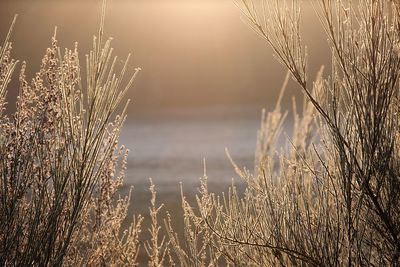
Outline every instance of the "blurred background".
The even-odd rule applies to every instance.
[[[123,59],[130,53],[134,54],[129,69],[133,73],[135,66],[143,69],[128,95],[133,100],[129,108],[128,120],[120,141],[131,150],[125,190],[131,185],[135,185],[134,201],[148,199],[148,178],[152,177],[162,201],[177,205],[176,198],[179,193],[179,182],[183,182],[185,193],[195,192],[199,177],[203,176],[203,158],[205,158],[211,191],[222,191],[236,175],[225,154],[226,146],[238,164],[252,170],[257,131],[262,107],[272,110],[287,71],[277,61],[268,45],[245,24],[238,9],[231,0],[108,0],[105,34],[112,37],[116,55]],[[28,74],[31,78],[39,67],[41,59],[57,25],[57,37],[61,47],[73,48],[78,41],[81,60],[90,51],[93,35],[97,34],[101,10],[101,0],[50,0],[0,0],[0,39],[5,37],[14,14],[19,14],[12,36],[13,46],[13,57],[28,63]],[[325,36],[313,9],[309,3],[305,3],[303,9],[303,37],[309,53],[309,77],[314,77],[322,64],[330,65],[328,59],[330,55]],[[291,97],[299,98],[303,95],[294,83],[290,82],[284,98],[284,108],[291,108]],[[10,87],[8,98],[12,109],[19,82],[15,78]],[[140,211],[147,211],[147,205],[134,205]]]

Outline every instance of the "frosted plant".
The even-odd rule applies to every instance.
[[[294,130],[284,148],[277,147],[277,142],[286,113],[281,111],[279,102],[274,111],[263,116],[258,139],[254,173],[239,167],[232,161],[239,177],[246,182],[246,191],[240,195],[233,185],[226,195],[218,196],[208,191],[204,180],[198,203],[198,212],[185,213],[185,219],[197,224],[198,232],[206,233],[211,243],[206,246],[219,253],[212,253],[227,265],[256,266],[400,266],[400,230],[399,115],[399,71],[400,5],[398,1],[360,1],[320,0],[312,2],[326,32],[332,52],[332,73],[325,79],[321,69],[315,82],[310,82],[307,73],[307,52],[302,43],[300,31],[301,13],[301,1],[277,0],[238,0],[237,4],[247,19],[251,28],[272,47],[278,60],[286,67],[307,98],[302,113],[294,112]],[[188,255],[190,250],[178,244],[177,255]],[[188,266],[184,257],[180,257],[182,265]]]
[[[77,44],[73,50],[60,50],[54,33],[51,47],[47,49],[39,70],[30,83],[25,78],[26,63],[22,64],[19,95],[17,100],[15,113],[10,116],[1,114],[0,129],[0,265],[7,266],[56,266],[67,265],[71,266],[84,265],[94,266],[105,265],[135,265],[139,247],[138,240],[142,218],[137,216],[129,228],[123,232],[122,223],[126,216],[130,198],[113,201],[125,175],[128,150],[118,147],[119,134],[126,116],[127,102],[119,115],[115,116],[116,111],[120,106],[126,91],[131,87],[139,69],[125,82],[129,56],[119,74],[115,74],[117,58],[112,56],[110,45],[110,39],[103,42],[104,6],[101,25],[98,36],[93,39],[93,49],[86,58],[86,77],[81,77],[81,73]],[[0,104],[3,112],[6,88],[16,64],[10,57],[11,45],[8,34],[5,44],[0,50]]]

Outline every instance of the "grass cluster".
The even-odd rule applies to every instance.
[[[142,218],[137,218],[130,228],[120,236],[122,222],[126,217],[129,198],[121,199],[114,203],[112,198],[123,180],[128,151],[123,147],[118,147],[118,137],[126,115],[126,106],[118,116],[113,116],[125,93],[134,80],[136,73],[130,78],[126,87],[121,89],[121,83],[125,73],[128,60],[119,74],[114,74],[116,58],[112,59],[112,52],[109,39],[103,43],[103,35],[101,26],[98,38],[93,39],[93,50],[86,58],[86,77],[82,79],[77,46],[72,50],[61,51],[54,34],[51,47],[47,49],[39,71],[30,83],[25,78],[25,63],[23,63],[19,77],[20,86],[15,113],[10,116],[4,114],[6,88],[17,62],[10,59],[11,44],[8,35],[0,53],[0,80],[2,113],[0,120],[0,217],[0,266],[57,266],[66,265],[77,266],[88,265],[97,266],[105,263],[134,265],[138,249],[137,237]]]
[[[237,4],[253,28],[274,50],[277,58],[289,71],[285,84],[291,76],[306,94],[302,112],[293,104],[294,124],[292,136],[285,136],[286,146],[277,146],[288,112],[281,109],[279,99],[274,110],[263,114],[257,141],[254,170],[242,169],[231,160],[237,174],[247,185],[242,195],[233,184],[225,195],[208,192],[206,173],[202,180],[196,206],[191,206],[182,193],[183,235],[178,235],[168,213],[162,221],[153,183],[151,189],[149,240],[142,245],[148,256],[148,266],[400,266],[400,145],[399,124],[400,94],[399,85],[400,63],[400,2],[393,0],[367,0],[363,1],[321,0],[313,2],[332,49],[332,72],[326,77],[322,68],[313,82],[307,75],[307,51],[301,40],[300,27],[301,15],[300,0],[237,0]],[[54,36],[37,75],[30,83],[26,81],[22,64],[17,111],[11,117],[4,114],[6,88],[18,62],[11,60],[9,36],[0,50],[0,91],[2,112],[0,119],[0,264],[6,266],[109,266],[136,266],[143,217],[136,216],[128,229],[122,229],[130,198],[114,201],[116,192],[123,182],[127,151],[118,147],[118,136],[126,115],[126,107],[120,115],[114,116],[126,91],[132,84],[137,72],[132,75],[124,86],[123,79],[127,65],[115,76],[116,58],[111,55],[110,40],[103,41],[103,26],[93,41],[93,50],[86,58],[86,78],[82,77],[77,49],[61,51]]]

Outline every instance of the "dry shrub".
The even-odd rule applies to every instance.
[[[119,134],[126,116],[126,104],[120,114],[115,116],[126,91],[132,84],[138,70],[124,83],[129,56],[120,72],[114,75],[117,59],[111,55],[110,40],[103,41],[104,9],[98,38],[93,39],[93,49],[86,58],[86,77],[82,79],[77,46],[72,50],[66,49],[63,53],[56,41],[56,34],[52,39],[52,46],[48,48],[38,72],[31,82],[26,81],[24,63],[19,77],[20,87],[15,113],[10,116],[4,114],[6,86],[9,82],[17,62],[10,58],[11,45],[8,35],[0,53],[0,96],[2,112],[0,120],[0,256],[0,266],[62,266],[135,265],[138,252],[138,238],[142,217],[136,217],[131,227],[123,232],[122,223],[126,216],[130,198],[113,201],[117,189],[121,186],[125,171],[128,150],[118,147]]]
[[[321,0],[313,2],[328,37],[332,52],[332,74],[325,79],[321,70],[314,82],[310,83],[307,74],[307,53],[302,43],[300,34],[301,2],[296,0],[266,1],[237,0],[237,4],[248,20],[250,25],[273,49],[279,61],[284,65],[308,98],[300,115],[294,108],[294,129],[284,148],[277,144],[286,113],[281,111],[279,101],[274,111],[263,116],[259,133],[254,172],[240,168],[232,161],[239,177],[246,182],[246,191],[240,195],[234,185],[229,190],[228,194],[217,195],[208,192],[206,179],[202,180],[201,194],[198,198],[196,209],[190,207],[183,197],[186,243],[171,242],[182,266],[215,266],[220,264],[240,266],[400,266],[400,224],[399,121],[399,90],[400,58],[399,54],[400,34],[400,1],[363,1]],[[168,229],[173,229],[167,221]],[[177,240],[170,234],[171,240]]]

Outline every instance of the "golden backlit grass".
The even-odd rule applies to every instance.
[[[43,59],[40,70],[31,82],[26,81],[23,63],[20,77],[20,92],[15,113],[8,117],[4,112],[6,88],[18,63],[11,59],[9,36],[0,50],[0,96],[2,111],[0,123],[0,264],[7,266],[137,266],[139,249],[146,250],[148,266],[378,266],[400,266],[400,160],[399,145],[400,3],[396,1],[363,1],[319,0],[314,3],[332,49],[332,73],[325,75],[322,67],[315,80],[310,80],[307,74],[307,53],[300,36],[300,1],[261,1],[237,0],[238,4],[250,25],[273,49],[278,59],[286,68],[306,95],[301,112],[294,101],[293,110],[293,134],[284,136],[287,143],[283,146],[278,143],[283,134],[283,125],[288,113],[282,110],[279,97],[275,110],[263,114],[257,141],[254,170],[242,169],[231,159],[237,174],[246,184],[244,193],[239,193],[234,184],[223,194],[209,193],[205,171],[195,205],[190,204],[182,192],[183,230],[178,232],[172,221],[172,214],[163,215],[161,206],[157,205],[154,184],[150,185],[151,199],[149,205],[149,239],[140,245],[143,217],[135,216],[126,230],[122,226],[128,211],[129,197],[113,201],[125,175],[127,151],[118,145],[118,136],[126,116],[126,105],[121,107],[122,113],[115,116],[125,93],[134,81],[137,71],[124,82],[128,59],[121,71],[115,76],[117,58],[113,58],[109,40],[103,41],[104,9],[98,37],[93,39],[93,49],[86,58],[86,77],[81,77],[78,49],[61,51],[55,36]]]

